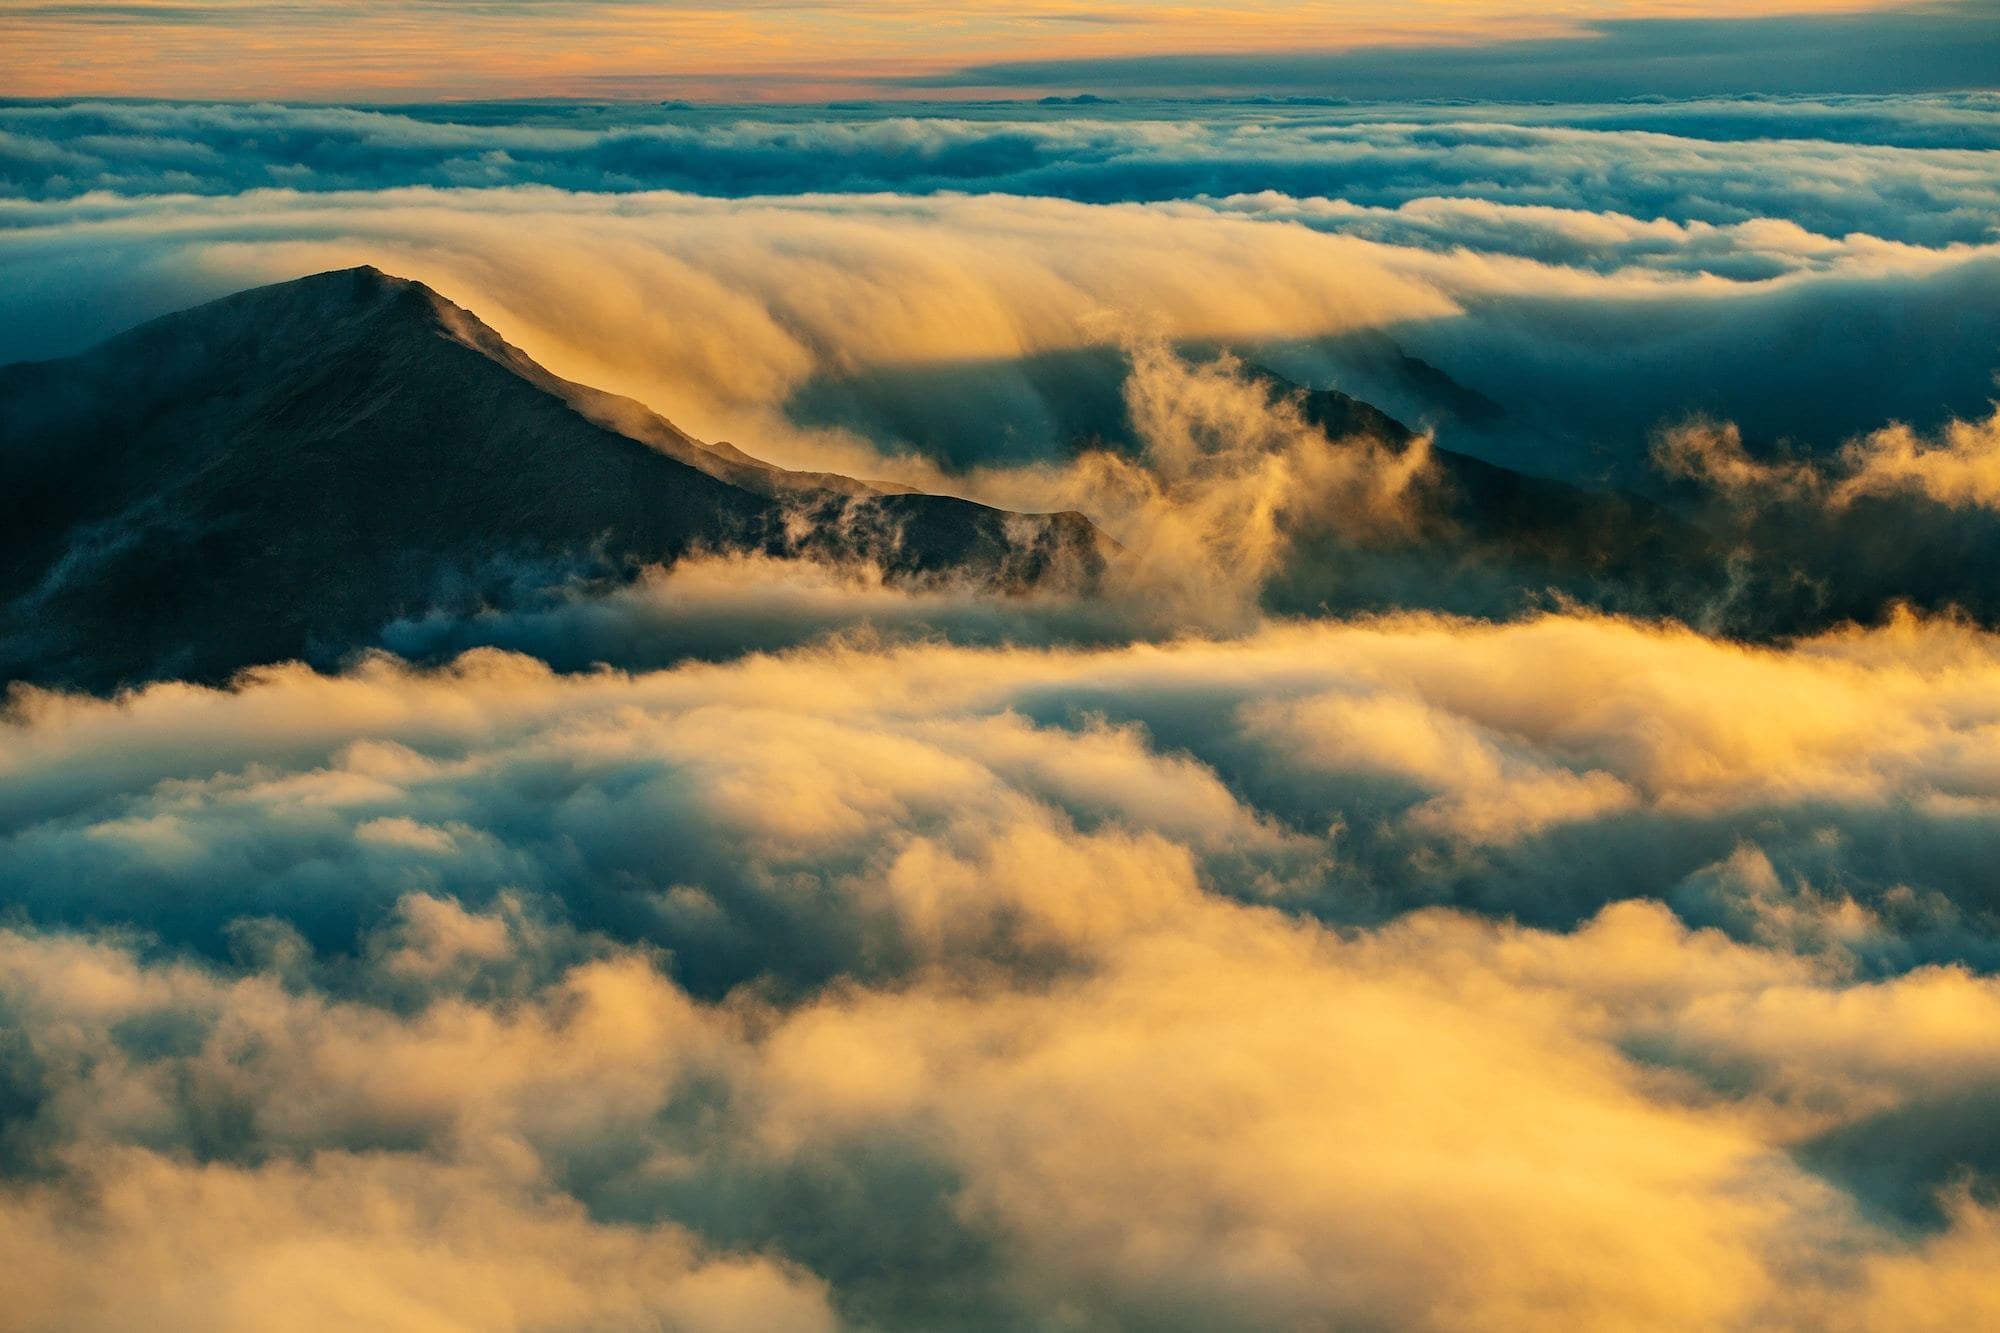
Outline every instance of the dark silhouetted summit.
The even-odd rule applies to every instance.
[[[960,575],[1008,590],[1090,575],[1098,563],[1096,532],[1079,514],[1016,515],[950,497],[891,492],[843,477],[784,472],[727,447],[703,445],[637,403],[557,379],[432,289],[364,266],[255,289],[145,324],[73,359],[0,367],[0,677],[95,687],[165,676],[217,680],[248,664],[295,658],[327,663],[370,641],[387,622],[453,601],[494,600],[526,578],[614,577],[703,548],[872,561],[898,580]]]

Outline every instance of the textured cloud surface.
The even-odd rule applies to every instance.
[[[650,674],[556,677],[528,658],[479,653],[434,676],[379,663],[341,680],[279,669],[223,693],[166,685],[116,703],[25,696],[8,731],[0,860],[26,919],[0,937],[0,1009],[9,1037],[4,1243],[36,1309],[117,1321],[130,1287],[91,1282],[106,1267],[142,1272],[185,1326],[252,1325],[277,1290],[307,1290],[347,1317],[801,1327],[841,1319],[898,1326],[1400,1324],[1822,1325],[1990,1318],[1992,1118],[2000,1091],[1991,888],[1998,640],[1945,624],[1915,622],[1762,652],[1616,621],[1555,618],[1485,630],[1438,619],[1273,628],[1246,640],[1091,650],[830,647]],[[145,932],[131,942],[77,933],[111,915]]]
[[[1335,105],[1134,103],[1051,108],[1019,103],[862,109],[613,106],[380,108],[109,102],[0,106],[0,171],[11,192],[53,197],[102,188],[130,193],[542,184],[583,191],[673,190],[728,195],[882,190],[1004,192],[1109,202],[1274,192],[1390,207],[1430,195],[1597,209],[1718,223],[1783,216],[1834,236],[1857,230],[1901,240],[1977,240],[1990,235],[1993,174],[1983,151],[2000,145],[2000,103],[1990,91],[1911,97],[1745,98],[1495,107],[1463,102]]]

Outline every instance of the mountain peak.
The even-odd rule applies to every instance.
[[[214,679],[251,664],[301,656],[326,663],[370,642],[389,621],[461,604],[490,605],[579,578],[621,578],[701,549],[874,562],[892,579],[965,575],[1004,589],[1089,573],[1098,561],[1095,530],[1077,515],[1016,515],[945,496],[885,494],[852,479],[785,472],[738,453],[713,451],[642,406],[553,376],[468,312],[421,283],[364,264],[256,288],[156,320],[68,360],[0,368],[0,412],[13,437],[0,465],[0,676],[98,686],[168,674]]]
[[[442,327],[458,338],[475,329],[497,344],[499,338],[476,319],[421,282],[387,273],[371,264],[310,274],[240,291],[142,323],[71,360],[119,364],[125,372],[139,370],[152,382],[177,382],[204,364],[236,364],[245,374],[289,355],[327,360],[354,342],[379,337],[387,325]],[[19,367],[4,367],[0,374],[18,373]]]
[[[360,305],[378,305],[393,309],[399,300],[406,311],[459,311],[471,319],[471,315],[420,280],[389,273],[370,263],[342,269],[321,271],[243,291],[223,300],[240,299],[251,305],[286,298],[288,294],[316,296],[331,303],[349,302]]]
[[[336,290],[346,287],[360,294],[394,293],[413,288],[436,295],[435,291],[420,281],[390,273],[373,264],[365,263],[343,268],[319,271],[242,290],[222,299],[255,300],[289,288]]]

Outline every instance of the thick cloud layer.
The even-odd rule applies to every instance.
[[[1803,4],[1778,18],[1759,15],[1747,7],[1713,19],[1684,10],[1675,16],[1602,16],[1579,33],[1488,43],[1460,42],[1333,50],[1308,42],[1289,48],[1222,54],[1180,52],[989,62],[943,78],[918,76],[899,81],[918,87],[1080,87],[1187,94],[1217,91],[1395,97],[1575,100],[1610,96],[1698,97],[1756,89],[1772,93],[1895,92],[1988,87],[2000,46],[2000,17],[1984,0],[1867,7],[1875,12],[1817,12]]]
[[[1943,623],[1910,623],[1763,652],[1616,621],[1552,618],[1496,628],[1425,619],[1269,629],[1247,640],[1099,650],[829,647],[650,674],[555,677],[530,659],[482,652],[435,676],[378,663],[340,680],[275,670],[226,693],[166,685],[116,703],[24,696],[7,735],[0,859],[22,915],[0,941],[10,1112],[0,1237],[36,1311],[118,1320],[124,1292],[88,1275],[139,1264],[186,1326],[251,1325],[280,1288],[357,1317],[607,1323],[1166,1326],[1588,1324],[1909,1327],[1990,1316],[1995,1045],[1992,740],[2000,641]],[[128,941],[76,933],[108,919],[144,932]]]

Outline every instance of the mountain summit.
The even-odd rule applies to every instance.
[[[1080,514],[1017,515],[955,498],[890,491],[845,477],[788,472],[687,435],[640,404],[554,377],[468,312],[422,284],[362,266],[258,288],[150,322],[71,359],[0,367],[0,678],[99,687],[171,675],[213,681],[254,663],[296,658],[326,663],[370,642],[386,623],[454,599],[493,599],[530,578],[615,577],[701,549],[874,562],[896,580],[962,575],[1007,590],[1090,576],[1099,562],[1097,533]]]

